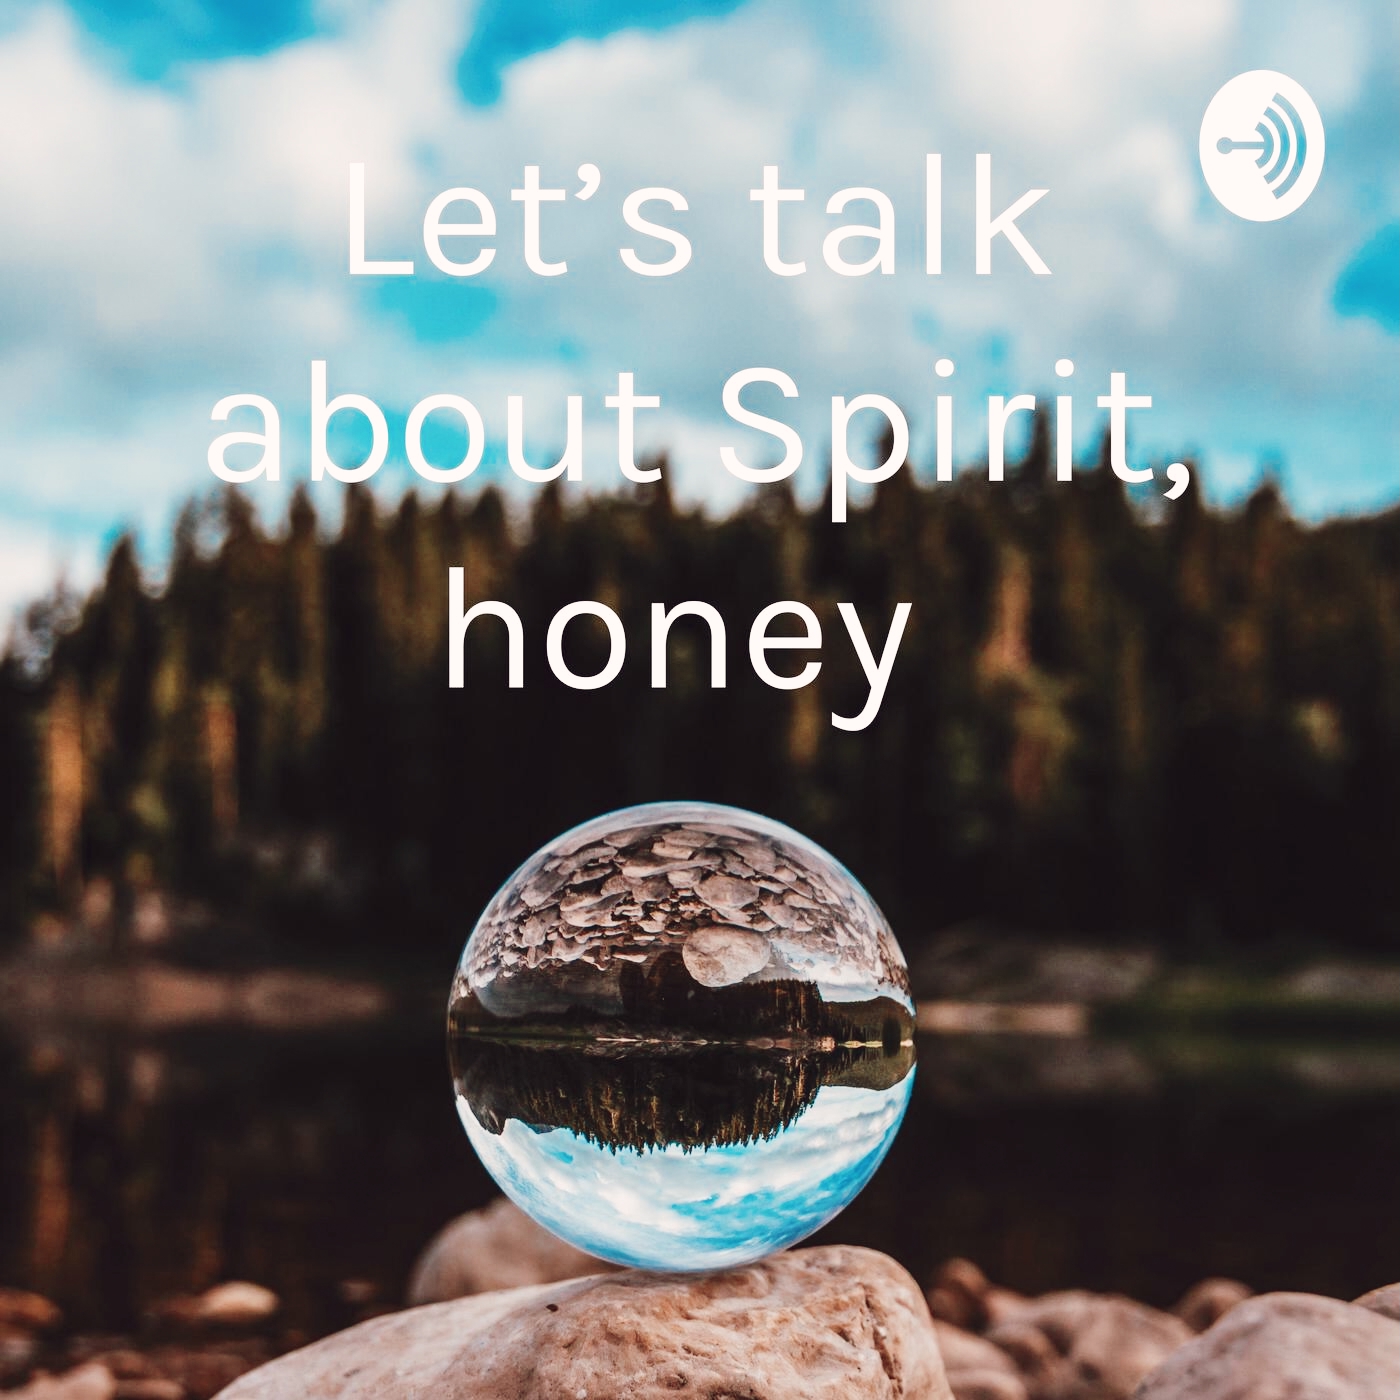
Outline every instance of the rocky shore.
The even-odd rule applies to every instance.
[[[1400,1283],[1382,1287],[1352,1302],[1301,1293],[1254,1295],[1243,1282],[1204,1279],[1167,1312],[1115,1295],[1070,1290],[1030,1298],[998,1286],[967,1260],[948,1260],[924,1289],[894,1260],[866,1248],[831,1246],[792,1250],[743,1269],[689,1276],[609,1269],[548,1235],[504,1201],[451,1223],[424,1251],[410,1281],[406,1310],[389,1311],[367,1296],[355,1300],[364,1321],[313,1343],[280,1327],[278,1298],[254,1284],[234,1281],[156,1309],[139,1337],[100,1337],[72,1333],[55,1305],[33,1294],[0,1288],[0,1393],[8,1400],[335,1400],[644,1400],[688,1395],[709,1400],[1246,1400],[1375,1400],[1400,1393]]]

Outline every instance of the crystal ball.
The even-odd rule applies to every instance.
[[[906,965],[888,924],[867,892],[839,862],[801,834],[775,821],[733,808],[697,803],[660,803],[621,810],[587,822],[547,844],[509,878],[481,915],[460,959],[449,1004],[449,1047],[458,1111],[474,1148],[501,1189],[541,1225],[590,1254],[630,1266],[686,1271],[742,1265],[797,1242],[831,1219],[864,1187],[887,1151],[908,1105],[914,1066],[913,1009]]]

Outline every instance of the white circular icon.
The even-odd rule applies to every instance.
[[[1224,207],[1243,219],[1262,222],[1280,219],[1300,208],[1316,187],[1324,161],[1325,145],[1323,125],[1318,109],[1304,88],[1286,75],[1269,70],[1251,70],[1232,79],[1215,94],[1205,113],[1200,132],[1199,155],[1203,173],[1214,196]]]

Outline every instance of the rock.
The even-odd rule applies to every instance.
[[[1027,1400],[1027,1392],[1010,1357],[993,1343],[936,1318],[934,1324],[941,1356],[955,1400]]]
[[[634,1271],[482,1295],[373,1319],[250,1373],[223,1392],[222,1400],[496,1400],[502,1397],[585,1397],[589,1400],[672,1400],[678,1395],[777,1400],[952,1400],[925,1302],[905,1270],[883,1255],[856,1247],[832,1246],[782,1253],[747,1268],[695,1275],[671,1275]]]
[[[1037,1384],[1048,1375],[1061,1359],[1055,1346],[1041,1329],[1032,1322],[1022,1322],[1014,1320],[998,1324],[987,1336],[1013,1361],[1016,1369],[1029,1385],[1032,1381]]]
[[[0,1324],[0,1389],[10,1386],[25,1378],[29,1374],[40,1351],[40,1345],[36,1337],[30,1332]]]
[[[1375,1289],[1356,1299],[1354,1304],[1393,1320],[1400,1321],[1400,1282]]]
[[[954,1326],[942,1320],[934,1319],[934,1327],[942,1359],[948,1374],[965,1370],[997,1371],[1012,1375],[1017,1374],[1015,1365],[1003,1350],[984,1338]]]
[[[1400,1394],[1400,1326],[1368,1309],[1310,1294],[1273,1293],[1244,1301],[1212,1328],[1178,1350],[1147,1378],[1134,1400],[1320,1400],[1374,1400]]]
[[[117,1381],[113,1400],[186,1400],[187,1393],[182,1385],[173,1380],[157,1377],[147,1377]]]
[[[980,1331],[1005,1319],[1027,1301],[1024,1296],[991,1284],[978,1266],[966,1259],[954,1258],[942,1264],[929,1289],[928,1302],[932,1315],[962,1328]]]
[[[83,1359],[100,1364],[110,1372],[119,1386],[128,1381],[149,1379],[157,1373],[150,1358],[141,1352],[128,1347],[109,1349]]]
[[[1239,1281],[1221,1278],[1209,1278],[1193,1286],[1172,1309],[1173,1314],[1181,1319],[1196,1333],[1204,1332],[1234,1307],[1253,1294],[1253,1290]]]
[[[1192,1335],[1186,1322],[1119,1296],[1064,1291],[1033,1300],[990,1283],[977,1265],[957,1258],[942,1265],[928,1294],[930,1310],[936,1320],[951,1387],[957,1396],[1025,1395],[1034,1400],[1126,1400],[1142,1377]],[[1190,1292],[1179,1308],[1191,1304],[1193,1322],[1206,1325],[1249,1291],[1227,1280],[1209,1280]],[[981,1348],[990,1344],[1001,1353],[1003,1365],[986,1364],[986,1352],[972,1353],[969,1343]],[[1020,1378],[1015,1386],[1008,1384],[1007,1375]],[[985,1338],[968,1334],[984,1330]]]
[[[545,1230],[504,1196],[484,1209],[459,1216],[431,1240],[414,1267],[408,1287],[408,1303],[414,1306],[532,1284],[551,1283],[612,1270],[615,1266],[591,1257]]]
[[[58,1376],[40,1376],[19,1389],[6,1393],[5,1400],[115,1400],[117,1392],[115,1379],[104,1366],[97,1364],[86,1364]]]
[[[272,1352],[266,1339],[254,1338],[226,1345],[191,1348],[161,1347],[151,1354],[152,1374],[179,1384],[190,1400],[208,1400],[239,1377],[269,1360]]]
[[[351,1307],[362,1308],[375,1305],[379,1300],[379,1287],[374,1281],[358,1278],[342,1280],[337,1287],[337,1292],[342,1301]]]
[[[202,1334],[213,1330],[221,1332],[246,1331],[261,1328],[280,1311],[280,1300],[275,1293],[257,1284],[241,1281],[230,1281],[215,1286],[197,1296],[182,1295],[161,1300],[150,1308],[149,1319],[161,1329],[175,1333]]]
[[[989,1288],[983,1300],[983,1305],[986,1315],[986,1326],[990,1327],[998,1325],[1014,1316],[1029,1300],[1023,1295],[995,1285]]]
[[[955,1258],[944,1261],[929,1288],[927,1300],[932,1316],[957,1328],[979,1331],[986,1325],[985,1297],[990,1285],[985,1275],[977,1265],[965,1259]]]
[[[80,1361],[99,1364],[111,1374],[116,1384],[114,1400],[208,1400],[235,1379],[269,1360],[274,1353],[272,1341],[264,1335],[222,1335],[196,1342],[160,1342],[141,1349],[124,1339],[74,1339],[68,1349],[70,1363]]]
[[[61,1326],[63,1318],[61,1310],[49,1300],[35,1293],[9,1288],[0,1288],[0,1328],[37,1334],[55,1331]]]
[[[276,1315],[280,1308],[280,1299],[270,1290],[257,1284],[241,1281],[230,1281],[212,1287],[198,1298],[195,1318],[206,1325],[229,1328],[250,1328],[260,1326]]]
[[[1025,1302],[1007,1321],[992,1328],[986,1336],[1016,1359],[1031,1400],[1129,1400],[1139,1382],[1193,1334],[1181,1319],[1119,1296],[1068,1290]]]
[[[683,962],[695,981],[709,989],[729,986],[762,969],[770,960],[770,944],[761,934],[737,927],[713,926],[696,929],[691,933],[682,950]]]
[[[1015,1376],[999,1372],[960,1372],[949,1378],[954,1400],[1026,1400],[1027,1392],[1023,1382]]]

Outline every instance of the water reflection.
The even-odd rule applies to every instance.
[[[890,1044],[835,1043],[820,1049],[796,1049],[767,1041],[732,1044],[684,1042],[619,1044],[615,1042],[545,1043],[462,1033],[451,1038],[450,1051],[456,1095],[482,1130],[499,1137],[512,1119],[539,1133],[560,1128],[603,1149],[642,1151],[676,1148],[685,1152],[721,1147],[744,1147],[782,1136],[817,1100],[824,1087],[884,1092],[905,1081],[914,1063],[913,1041],[899,1035],[909,1019],[887,1018],[893,1032]]]
[[[540,1222],[600,1257],[643,1267],[718,1267],[750,1260],[812,1233],[844,1207],[869,1180],[898,1128],[912,1089],[913,1045],[896,1034],[889,1050],[880,1044],[801,1051],[773,1046],[599,1046],[516,1044],[467,1035],[454,1037],[451,1048],[458,1109],[473,1146],[502,1189]]]
[[[1400,1213],[1386,1209],[1400,1165],[1400,1047],[1389,1041],[1077,1040],[971,1036],[924,1039],[904,1124],[871,1185],[815,1239],[863,1244],[890,1252],[922,1280],[948,1255],[963,1254],[1023,1291],[1088,1285],[1167,1305],[1205,1274],[1232,1274],[1258,1287],[1312,1290],[1348,1297],[1393,1278],[1400,1253]],[[354,1320],[341,1297],[345,1280],[368,1280],[385,1301],[397,1301],[416,1251],[448,1217],[496,1194],[442,1089],[442,1042],[419,1017],[347,1034],[278,1035],[227,1027],[201,1035],[53,1034],[5,1024],[0,1010],[0,1284],[34,1288],[55,1298],[79,1327],[118,1331],[135,1325],[161,1297],[196,1291],[229,1276],[255,1279],[283,1296],[285,1325],[311,1335]]]
[[[540,1130],[511,1118],[495,1133],[479,1122],[466,1096],[458,1097],[459,1110],[473,1146],[504,1191],[543,1224],[600,1257],[639,1267],[667,1267],[682,1258],[688,1268],[713,1268],[748,1262],[807,1236],[839,1212],[866,1185],[887,1150],[907,1106],[914,1076],[908,1071],[902,1081],[882,1091],[823,1085],[809,1106],[771,1136],[755,1142],[693,1148],[674,1143],[647,1149],[603,1145],[566,1128]]]
[[[289,1328],[311,1334],[355,1320],[341,1297],[346,1280],[370,1280],[378,1296],[396,1301],[416,1249],[447,1217],[491,1192],[452,1116],[440,1113],[441,1044],[436,1037],[407,1022],[349,1034],[273,1035],[234,1029],[148,1038],[117,1031],[0,1029],[0,1285],[21,1286],[55,1299],[76,1328],[123,1332],[141,1328],[160,1301],[232,1278],[250,1278],[279,1292]]]

